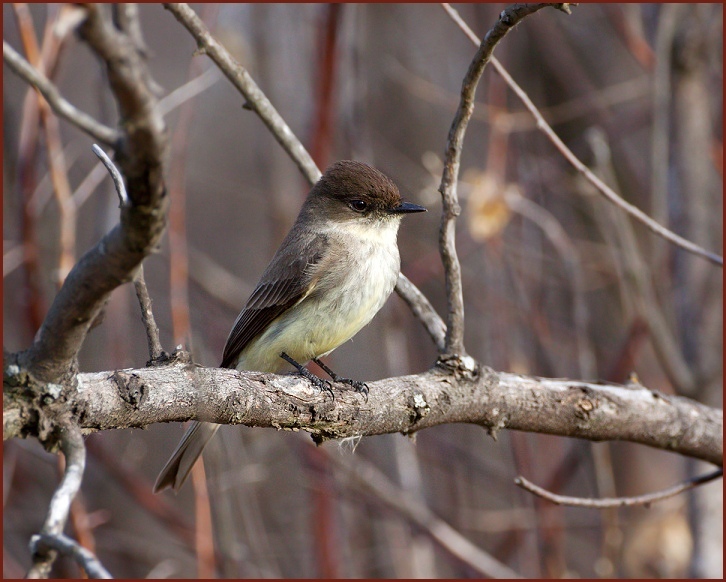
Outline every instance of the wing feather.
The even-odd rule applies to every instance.
[[[301,300],[313,289],[316,280],[315,269],[327,253],[329,246],[328,236],[322,235],[310,236],[301,253],[298,249],[299,245],[289,245],[291,232],[274,257],[247,302],[246,306],[237,318],[226,342],[221,367],[234,367],[240,354],[250,342],[267,328],[269,324]],[[284,277],[279,276],[280,272],[284,273]]]

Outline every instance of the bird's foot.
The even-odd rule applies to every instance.
[[[320,378],[312,373],[306,368],[284,352],[279,355],[296,368],[299,373],[308,380],[322,392],[330,393],[331,399],[334,399],[334,395],[331,383],[328,381]]]
[[[331,377],[335,383],[349,384],[356,392],[364,395],[367,402],[369,389],[366,383],[348,378],[342,377],[338,375],[322,362],[318,359],[314,358],[313,361]]]

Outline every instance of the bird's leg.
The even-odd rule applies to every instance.
[[[287,361],[296,368],[299,373],[322,391],[329,393],[334,400],[334,396],[330,382],[322,379],[313,374],[301,364],[284,352],[281,352],[280,357]]]
[[[363,393],[367,397],[369,390],[367,383],[342,377],[338,375],[317,358],[313,358],[312,361],[314,362],[332,378],[334,382],[344,383],[353,387],[356,392]]]

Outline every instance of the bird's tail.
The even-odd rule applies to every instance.
[[[154,494],[170,486],[176,491],[183,485],[193,466],[201,454],[204,448],[222,425],[211,423],[194,421],[186,431],[175,450],[161,471],[154,486]]]

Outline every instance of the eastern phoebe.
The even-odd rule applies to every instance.
[[[331,166],[309,192],[295,223],[277,251],[233,326],[225,345],[221,367],[277,373],[287,360],[303,372],[302,364],[325,356],[352,337],[374,317],[393,290],[399,274],[400,261],[396,238],[403,214],[426,211],[424,207],[403,201],[395,184],[387,177],[372,167],[356,161],[339,161]],[[157,478],[155,493],[170,486],[176,490],[180,488],[203,449],[221,425],[194,421]],[[364,384],[343,379],[358,390],[367,390]],[[341,379],[323,366],[335,381]],[[322,380],[314,377],[317,385],[324,388]]]

